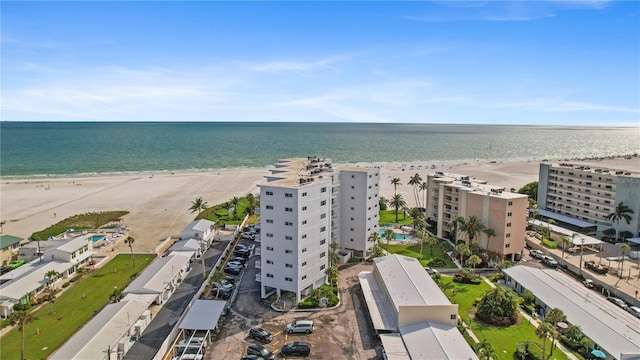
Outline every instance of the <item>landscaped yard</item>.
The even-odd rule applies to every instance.
[[[528,340],[538,343],[542,342],[535,333],[535,326],[531,325],[526,319],[520,318],[519,323],[515,325],[502,327],[488,325],[472,319],[471,313],[475,310],[473,304],[475,300],[481,298],[484,292],[491,288],[485,281],[478,285],[455,283],[451,277],[442,277],[440,283],[445,295],[449,298],[451,302],[459,305],[459,313],[462,318],[470,327],[473,332],[480,340],[485,339],[491,344],[495,352],[495,359],[513,360],[516,349],[516,344],[521,341]],[[561,350],[555,349],[550,359],[568,359]],[[547,354],[550,348],[550,341],[547,341]]]
[[[440,267],[449,268],[455,268],[456,266],[452,261],[445,251],[451,251],[450,246],[446,243],[446,250],[439,246],[431,246],[425,243],[422,250],[422,256],[420,253],[420,244],[394,245],[389,245],[388,248],[389,253],[402,255],[419,259],[423,266],[431,266],[429,262],[437,258],[444,260],[445,265]],[[386,240],[382,239],[380,241],[382,247],[386,249]]]
[[[25,327],[25,359],[44,359],[60,346],[96,313],[100,311],[110,300],[110,296],[114,288],[124,289],[132,280],[132,275],[140,272],[154,259],[156,255],[135,255],[135,269],[132,265],[132,259],[130,254],[122,254],[117,256],[104,266],[73,284],[55,300],[52,308],[54,313],[50,315],[50,304],[43,305],[39,311],[31,314],[37,319]],[[21,332],[16,327],[1,338],[0,359],[18,359],[20,355]]]
[[[130,211],[105,211],[103,212],[96,212],[76,215],[65,219],[41,231],[33,233],[30,237],[34,240],[38,240],[43,241],[48,240],[50,236],[57,236],[65,232],[69,229],[79,230],[92,229],[97,229],[112,222],[117,221],[122,217],[128,214]]]
[[[381,210],[379,213],[379,223],[385,223],[394,224],[396,223],[395,210]],[[402,210],[398,210],[398,224],[411,224],[412,220],[407,212],[406,217],[405,217]]]
[[[205,210],[196,216],[196,220],[205,219],[221,224],[237,225],[241,223],[247,213],[247,209],[249,205],[248,197],[238,198],[238,206],[234,209],[232,204],[226,205],[229,202],[213,206]]]

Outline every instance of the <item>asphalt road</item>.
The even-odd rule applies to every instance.
[[[127,353],[124,359],[137,360],[148,360],[153,358],[156,354],[161,345],[168,336],[177,321],[203,282],[201,259],[192,262],[192,269],[176,291],[162,307],[155,317],[143,333],[141,337],[132,347]],[[204,253],[205,261],[205,270],[207,274],[211,271],[229,242],[216,242]]]

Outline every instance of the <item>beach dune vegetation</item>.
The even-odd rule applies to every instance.
[[[129,211],[121,210],[112,211],[94,212],[76,215],[67,218],[41,231],[35,232],[31,235],[31,240],[42,241],[47,240],[51,237],[57,236],[72,229],[75,230],[84,230],[97,229],[114,222],[119,223],[121,218],[129,213]]]

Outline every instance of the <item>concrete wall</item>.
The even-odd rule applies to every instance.
[[[399,307],[398,320],[398,326],[401,326],[422,321],[433,321],[453,325],[457,325],[458,308],[458,304],[452,304],[448,305],[402,305]],[[455,318],[451,319],[453,315]]]

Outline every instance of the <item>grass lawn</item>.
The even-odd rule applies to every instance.
[[[59,347],[96,313],[100,311],[110,301],[109,296],[115,287],[124,288],[130,283],[132,274],[139,273],[154,259],[156,255],[135,255],[136,268],[132,267],[131,254],[122,254],[117,256],[104,266],[75,283],[56,299],[53,305],[54,314],[50,314],[51,307],[48,303],[31,315],[38,319],[25,327],[25,359],[44,359]],[[15,328],[1,338],[0,359],[18,359],[20,355],[21,332]]]
[[[484,282],[478,285],[465,284],[455,283],[451,277],[442,277],[441,282],[441,287],[451,302],[459,305],[459,314],[469,325],[474,334],[481,340],[486,338],[493,348],[495,352],[495,359],[513,360],[516,345],[519,341],[528,340],[541,344],[541,341],[535,333],[535,327],[524,320],[514,326],[501,327],[488,325],[471,319],[470,312],[474,309],[473,304],[476,298],[481,298],[483,293],[491,288]],[[561,350],[556,349],[550,359],[568,359]],[[551,345],[550,341],[547,341],[547,354]],[[452,291],[454,288],[458,290],[455,296]]]
[[[435,258],[439,258],[445,261],[445,265],[444,268],[455,268],[456,266],[442,248],[438,246],[433,246],[433,250],[429,245],[425,244],[423,245],[422,257],[420,251],[420,244],[396,245],[392,245],[390,244],[388,249],[390,253],[402,255],[410,257],[418,258],[423,266],[429,266],[429,261]],[[381,240],[380,243],[383,248],[386,248],[386,240]],[[445,251],[450,251],[450,249]]]
[[[396,222],[395,210],[383,210],[379,212],[379,223],[388,223],[395,224]],[[404,216],[402,210],[398,210],[398,223],[403,225],[412,223],[412,219],[410,218],[408,213]]]
[[[246,197],[239,198],[238,207],[233,210],[228,210],[223,207],[223,204],[219,204],[209,208],[198,214],[195,220],[206,219],[218,223],[233,225],[240,225],[246,214],[246,210],[249,205],[249,203]]]
[[[97,229],[107,224],[120,218],[129,213],[129,211],[105,211],[103,212],[95,212],[76,215],[69,217],[41,231],[33,233],[30,237],[34,240],[46,241],[51,236],[57,236],[65,232],[72,227],[74,230]]]

